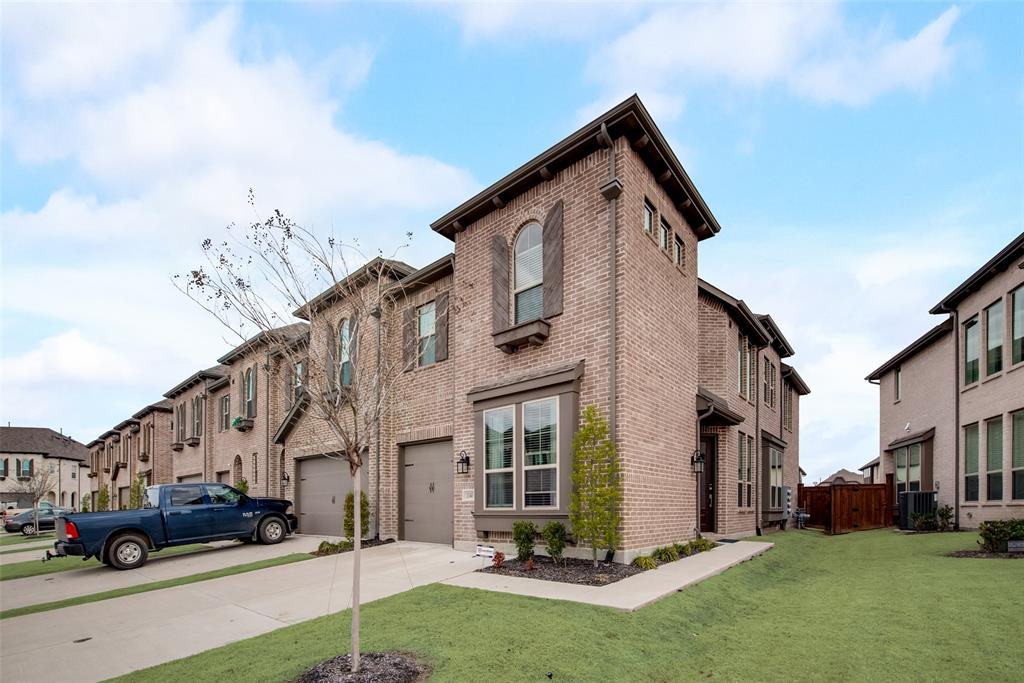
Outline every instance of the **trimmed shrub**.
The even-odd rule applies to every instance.
[[[561,523],[556,521],[550,521],[542,528],[541,533],[545,543],[545,549],[548,554],[556,564],[561,560],[567,541],[567,534],[565,526]]]
[[[235,488],[242,493],[247,495],[248,493],[249,487],[247,479],[241,478],[237,485],[233,488]]]
[[[517,550],[517,559],[525,562],[533,556],[534,552],[534,540],[537,533],[536,527],[532,521],[519,520],[513,523],[512,533],[513,541]]]
[[[645,556],[637,556],[632,562],[633,566],[645,571],[652,570],[657,568],[657,563],[653,557]]]
[[[936,515],[938,530],[941,531],[947,531],[951,526],[954,512],[952,506],[948,505],[945,505],[937,509]]]
[[[982,522],[979,526],[979,534],[982,539],[978,541],[983,551],[988,552],[1006,552],[1008,540],[1024,540],[1024,519],[1011,519]]]
[[[343,540],[337,543],[333,543],[325,540],[321,542],[315,554],[320,556],[337,554],[349,551],[353,549],[353,544],[347,540]]]
[[[651,556],[656,560],[663,563],[673,562],[680,559],[680,554],[675,545],[668,545],[670,546],[661,547],[654,550]]]
[[[692,540],[687,544],[691,546],[692,551],[691,554],[695,554],[697,552],[702,552],[714,549],[718,544],[709,539],[701,537]]]
[[[350,539],[354,539],[354,492],[349,492],[346,497],[345,503],[344,532],[345,536]],[[361,490],[361,517],[360,522],[361,534],[361,538],[365,538],[369,532],[369,522],[370,512],[368,500],[365,492]]]

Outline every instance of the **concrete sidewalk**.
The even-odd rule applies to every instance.
[[[152,553],[149,562],[141,568],[128,571],[118,571],[94,561],[86,563],[77,558],[70,557],[55,561],[79,564],[83,568],[0,582],[0,609],[4,610],[122,588],[162,580],[181,577],[294,553],[309,552],[316,549],[322,539],[314,536],[290,536],[278,544],[269,546],[231,542],[208,543],[215,549],[180,555],[161,556],[160,552]]]
[[[28,543],[0,547],[0,565],[32,560],[37,560],[41,558],[47,549],[52,549],[55,538],[51,538],[47,540],[27,542]]]
[[[605,586],[589,586],[479,572],[458,576],[442,582],[449,585],[611,607],[627,611],[633,611],[763,553],[772,547],[771,543],[741,541],[733,543],[725,543],[712,550],[663,565],[657,569],[644,572]]]
[[[350,607],[351,595],[352,555],[347,553],[141,594],[0,621],[0,670],[5,681],[73,681],[77,683],[100,680],[190,655]],[[479,559],[442,545],[399,542],[364,550],[362,560],[362,599],[364,603],[470,572],[480,567]],[[6,595],[10,585],[0,586]]]

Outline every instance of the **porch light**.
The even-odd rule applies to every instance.
[[[700,474],[704,472],[704,467],[705,461],[703,453],[699,450],[695,450],[691,458],[692,471],[696,474]]]
[[[470,459],[466,451],[462,450],[456,462],[457,466],[457,474],[468,474],[470,467]]]
[[[287,487],[290,482],[290,478],[288,472],[283,472],[281,478],[281,487],[283,488]]]

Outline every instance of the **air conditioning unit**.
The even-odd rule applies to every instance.
[[[899,509],[899,528],[905,530],[911,530],[915,529],[913,518],[915,514],[930,514],[934,515],[937,509],[937,491],[909,491],[899,493],[898,499]]]

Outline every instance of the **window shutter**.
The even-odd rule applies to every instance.
[[[326,375],[328,391],[333,391],[335,387],[336,370],[335,367],[335,352],[337,341],[334,331],[333,326],[327,324],[327,342],[326,365]]]
[[[560,315],[563,310],[563,225],[564,203],[560,198],[549,211],[543,225],[543,315],[545,319]]]
[[[449,296],[448,292],[442,292],[438,296],[435,302],[435,361],[441,361],[447,359],[448,355],[448,335],[449,313]]]
[[[240,370],[238,379],[239,397],[239,405],[240,409],[244,409],[245,403],[245,383],[244,372]]]
[[[252,399],[249,417],[255,417],[256,412],[258,377],[258,363],[252,367]]]
[[[410,371],[415,367],[418,350],[416,323],[416,306],[409,306],[404,310],[403,315],[402,344],[403,371]]]
[[[356,375],[358,370],[359,333],[359,326],[360,322],[359,318],[358,311],[354,311],[349,320],[349,357],[351,365],[350,378],[350,384],[354,384]]]
[[[29,463],[29,472],[28,476],[30,477],[34,476],[34,459],[31,459],[27,462]]]
[[[498,234],[492,237],[491,253],[492,257],[492,333],[498,333],[508,328],[510,319],[509,312],[509,274],[508,245],[504,238]]]

